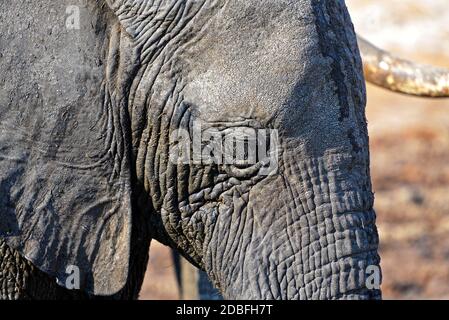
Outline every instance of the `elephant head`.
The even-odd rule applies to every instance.
[[[362,65],[355,35],[344,1],[276,0],[126,0],[88,1],[82,10],[80,30],[67,30],[60,16],[70,1],[6,2],[5,18],[0,23],[1,33],[2,53],[0,82],[5,86],[0,97],[0,232],[5,241],[39,268],[65,284],[67,265],[80,267],[82,289],[100,295],[110,295],[121,289],[129,276],[130,257],[133,253],[132,235],[138,233],[137,244],[148,236],[179,250],[187,259],[204,270],[226,298],[281,299],[380,298],[379,287],[367,287],[367,270],[379,267],[378,242],[369,167],[369,147],[365,111],[365,91]],[[32,17],[23,13],[37,5]]]

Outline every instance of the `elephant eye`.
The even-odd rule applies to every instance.
[[[246,177],[258,175],[271,175],[273,171],[277,171],[278,150],[279,152],[277,133],[275,130],[263,129],[257,129],[245,126],[228,127],[223,128],[213,127],[198,131],[192,131],[197,134],[190,135],[188,140],[193,139],[192,155],[187,158],[192,159],[194,164],[218,166],[218,171],[234,177]]]
[[[238,178],[245,178],[253,177],[257,175],[271,175],[273,170],[277,170],[278,151],[277,136],[270,134],[270,130],[261,129],[257,130],[253,128],[242,127],[225,130],[223,145],[223,169],[229,175]]]
[[[244,166],[229,165],[225,165],[221,166],[219,171],[221,171],[227,174],[228,176],[239,179],[249,179],[258,175],[261,164],[256,164],[254,165],[250,165],[243,167]]]
[[[220,165],[230,165],[240,169],[248,168],[257,164],[258,162],[258,139],[256,129],[245,127],[233,127],[220,130],[216,129],[217,128],[208,129],[202,132],[201,149],[201,157],[203,163],[212,163]]]

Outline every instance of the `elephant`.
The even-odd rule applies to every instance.
[[[344,1],[278,0],[48,0],[2,1],[0,30],[0,299],[136,299],[145,273],[150,242],[154,239],[180,252],[191,263],[204,271],[225,299],[381,299],[379,243],[369,165],[369,141],[365,114],[366,96],[362,62],[353,26]],[[66,16],[79,13],[80,23],[69,23]]]
[[[375,46],[361,36],[357,36],[358,43],[362,58],[365,77],[366,81],[387,90],[398,93],[414,96],[430,98],[445,98],[449,97],[449,69],[420,64],[400,58],[390,53]],[[176,250],[172,250],[172,254],[175,268],[175,274],[180,298],[183,300],[222,300],[221,295],[215,289],[212,284],[208,279],[207,274],[203,271],[190,264],[177,253]]]

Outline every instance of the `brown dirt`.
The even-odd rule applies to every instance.
[[[369,100],[367,112],[371,142],[371,168],[374,188],[376,195],[375,205],[378,216],[378,223],[381,242],[380,254],[382,259],[384,297],[396,299],[408,298],[419,299],[428,299],[449,298],[449,204],[448,200],[449,190],[449,99],[434,101],[424,99],[407,97],[388,93],[379,88],[369,87],[368,94]]]
[[[147,300],[179,300],[179,295],[176,284],[174,267],[169,248],[153,240],[150,250],[150,257],[147,271],[141,293],[140,294],[140,299]]]

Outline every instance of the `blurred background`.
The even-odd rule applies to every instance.
[[[371,167],[380,239],[380,251],[383,274],[383,293],[385,299],[449,299],[449,99],[422,99],[396,94],[368,85],[368,99],[367,114],[371,148]],[[357,32],[377,46],[413,61],[441,66],[449,68],[449,0],[346,0]],[[140,299],[179,299],[174,273],[174,268],[169,249],[153,241],[148,269]]]

